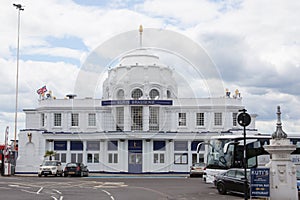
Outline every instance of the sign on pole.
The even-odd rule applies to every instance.
[[[5,141],[4,156],[4,163],[8,162],[7,161],[7,157],[9,152],[8,149],[8,142],[9,132],[9,128],[7,125],[5,133]]]
[[[250,196],[253,197],[270,197],[270,169],[268,168],[252,168],[250,172],[251,177],[250,186]]]

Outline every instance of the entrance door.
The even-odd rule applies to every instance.
[[[142,173],[142,162],[143,158],[142,153],[142,140],[129,140],[128,143],[128,172],[131,173]]]

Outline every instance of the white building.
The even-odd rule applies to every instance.
[[[203,154],[196,155],[196,148],[198,143],[207,140],[213,135],[242,133],[242,129],[237,123],[237,114],[239,110],[244,108],[241,97],[226,95],[216,98],[178,98],[178,86],[174,77],[174,71],[160,62],[159,57],[153,54],[146,49],[141,48],[122,57],[119,64],[108,71],[108,76],[103,85],[103,99],[86,98],[80,99],[75,96],[71,95],[64,99],[47,98],[39,100],[37,109],[24,109],[26,116],[26,128],[19,133],[19,151],[16,169],[16,173],[28,173],[37,172],[39,166],[44,159],[44,155],[47,150],[52,150],[56,152],[56,158],[63,163],[72,162],[82,162],[88,165],[89,170],[95,172],[159,173],[172,172],[188,172],[190,165],[194,162],[205,161]],[[255,132],[255,115],[252,115],[252,122],[247,131]]]

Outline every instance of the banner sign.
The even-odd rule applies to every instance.
[[[106,100],[101,102],[102,106],[122,105],[173,105],[173,101],[171,100]]]
[[[250,194],[253,197],[270,197],[270,169],[268,168],[252,168],[250,172],[251,177],[250,188],[251,191]]]
[[[9,128],[7,125],[5,133],[5,141],[4,156],[4,163],[7,163],[8,161],[9,149],[8,151],[9,147],[8,142],[9,132]]]

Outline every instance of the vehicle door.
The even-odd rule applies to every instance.
[[[232,191],[232,190],[234,191],[235,184],[236,174],[236,170],[228,170],[225,177],[224,178],[224,182],[226,189]]]
[[[234,191],[242,193],[244,193],[244,175],[243,171],[241,171],[237,170],[236,173],[236,178],[235,178],[236,180],[233,187],[234,187]]]

